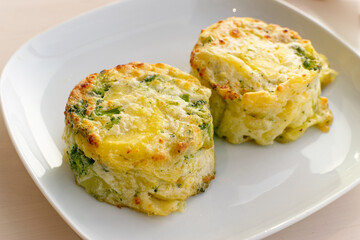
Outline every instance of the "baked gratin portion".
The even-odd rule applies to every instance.
[[[106,70],[98,74],[91,74],[79,83],[71,92],[65,110],[66,125],[64,133],[64,139],[66,143],[65,158],[75,175],[76,182],[97,199],[120,207],[125,206],[153,215],[167,215],[172,212],[182,210],[186,199],[190,196],[205,191],[215,174],[215,166],[212,119],[209,107],[210,90],[202,86],[198,79],[175,68],[164,64],[152,64],[134,62]]]
[[[329,68],[326,57],[316,52],[309,40],[302,39],[295,31],[255,19],[232,17],[214,24],[203,30],[191,54],[191,60],[192,74],[199,78],[205,86],[212,88],[210,103],[216,134],[232,143],[240,143],[251,140],[262,145],[269,145],[275,141],[282,142],[287,142],[295,140],[302,136],[308,127],[315,125],[324,132],[328,131],[333,118],[332,114],[328,107],[327,99],[320,96],[321,88],[334,80],[336,72]]]

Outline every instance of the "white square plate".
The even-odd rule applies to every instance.
[[[81,237],[93,239],[235,239],[264,237],[305,217],[339,197],[358,183],[360,178],[360,58],[353,50],[335,36],[299,12],[277,1],[199,0],[170,1],[166,0],[125,0],[83,15],[58,26],[32,39],[17,51],[4,69],[1,79],[1,97],[4,114],[11,137],[24,164],[43,193],[53,206]],[[330,108],[334,114],[334,122],[329,133],[325,134],[314,128],[307,131],[303,137],[296,142],[263,147],[250,143],[232,145],[216,138],[217,176],[206,192],[188,199],[186,213],[175,213],[166,217],[149,216],[126,208],[119,209],[96,200],[75,184],[73,176],[68,166],[62,162],[63,144],[61,137],[64,126],[63,112],[70,90],[82,79],[89,74],[132,61],[163,62],[189,72],[189,56],[201,29],[217,21],[234,15],[252,17],[291,28],[299,32],[303,37],[311,39],[316,49],[328,57],[332,67],[339,72],[339,78],[322,92],[329,100]]]

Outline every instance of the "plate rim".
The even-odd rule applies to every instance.
[[[73,221],[61,208],[46,192],[46,190],[27,162],[24,153],[19,147],[21,144],[15,138],[14,130],[7,114],[4,98],[3,89],[4,82],[6,81],[4,76],[7,72],[9,67],[20,52],[24,49],[35,39],[51,30],[53,30],[65,24],[81,18],[85,16],[108,8],[114,5],[119,5],[123,4],[123,1],[115,1],[93,9],[84,12],[52,26],[26,40],[11,56],[7,61],[1,72],[0,79],[0,107],[8,135],[9,136],[18,156],[37,187],[50,204],[60,216],[75,233],[82,238],[89,239],[86,233],[77,228]],[[248,239],[254,239],[265,238],[290,226],[302,220],[333,202],[360,184],[360,174],[355,181],[336,191],[330,196],[320,200],[319,202],[308,208],[304,212],[288,218],[275,225],[269,229],[264,230],[254,234],[250,235]],[[309,20],[314,24],[323,29],[355,55],[360,59],[360,53],[351,45],[344,40],[331,29],[310,15],[290,3],[283,0],[273,0],[273,2],[279,4]]]

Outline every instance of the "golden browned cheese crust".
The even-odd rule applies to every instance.
[[[333,81],[337,73],[329,68],[326,57],[316,52],[309,40],[302,39],[297,32],[272,24],[268,24],[257,19],[232,17],[214,24],[202,31],[191,55],[192,74],[199,78],[204,85],[213,89],[210,103],[214,121],[215,133],[233,143],[240,143],[251,140],[262,145],[272,144],[274,140],[281,142],[293,141],[300,137],[308,127],[315,125],[324,131],[328,131],[333,118],[331,112],[328,108],[327,99],[320,96],[321,88]]]
[[[103,71],[99,74],[91,74],[79,83],[71,92],[65,110],[66,127],[64,137],[66,143],[65,158],[70,164],[78,184],[82,186],[91,194],[100,200],[119,206],[127,206],[150,214],[163,215],[182,210],[187,197],[204,190],[214,176],[215,166],[212,119],[209,108],[209,99],[211,91],[201,85],[198,79],[166,64],[153,64],[133,62]]]

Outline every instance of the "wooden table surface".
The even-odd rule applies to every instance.
[[[2,116],[0,116],[0,229],[0,239],[79,239],[75,232],[67,225],[50,205],[38,189],[22,164],[9,138]],[[111,2],[114,0],[0,0],[0,70],[4,67],[10,56],[25,42],[37,34],[75,16]],[[283,239],[360,239],[360,185],[331,204],[307,218],[267,238],[268,240]],[[324,7],[324,1],[308,0],[299,1],[288,0],[311,14],[316,13],[316,8]],[[349,32],[345,32],[341,26],[336,26],[336,17],[334,17],[331,27],[342,35],[355,47],[359,42],[358,34],[355,38]],[[341,2],[342,6],[356,6],[355,0],[331,0],[327,2]],[[355,18],[355,27],[360,25],[358,14]],[[327,18],[318,13],[319,20]],[[338,13],[342,8],[336,7]]]

